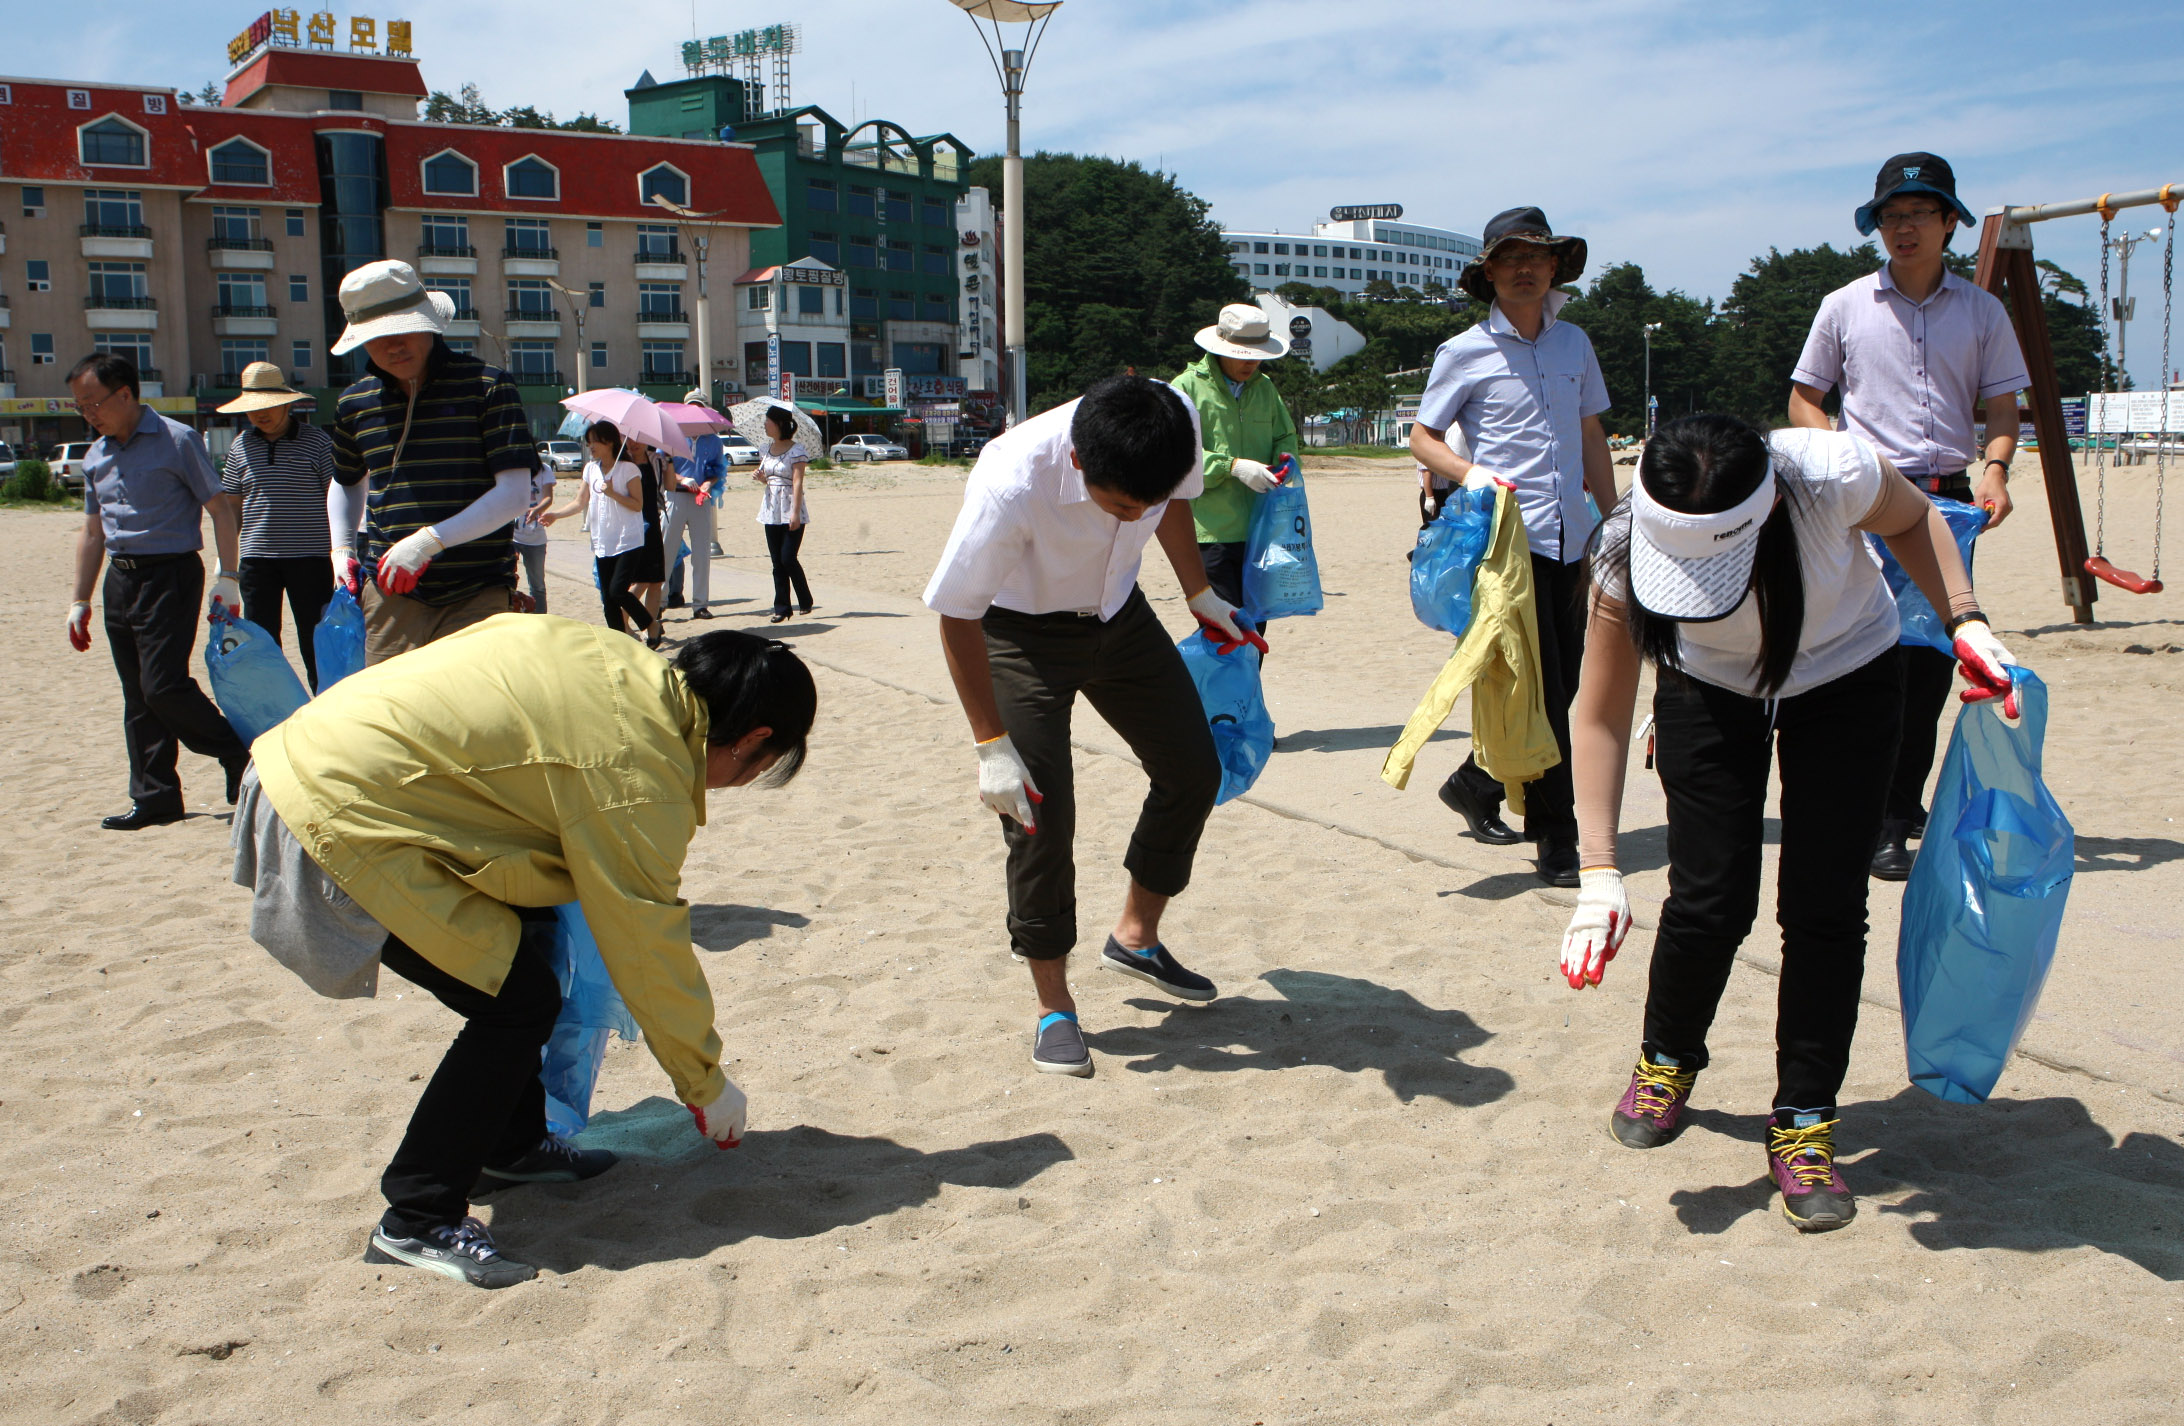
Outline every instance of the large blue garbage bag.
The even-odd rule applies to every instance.
[[[1498,487],[1475,491],[1451,490],[1445,494],[1438,516],[1420,531],[1411,557],[1410,586],[1414,614],[1425,626],[1461,638],[1473,617],[1472,595],[1477,569],[1490,544]]]
[[[1953,642],[1946,633],[1944,621],[1879,538],[1868,534],[1869,545],[1877,552],[1885,579],[1896,600],[1902,627],[1899,644],[1932,647],[1944,653],[1953,653]],[[1961,556],[1969,572],[1975,537],[1984,529],[1988,517],[1984,510],[1966,503],[1937,498],[1932,503],[1941,511],[1955,538]]]
[[[2021,723],[2013,729],[1988,704],[1964,706],[1948,748],[1920,851],[1906,889],[1898,949],[1898,974],[1910,1077],[1914,1083],[1947,1101],[1978,1104],[1987,1098],[2032,1014],[2051,964],[2073,872],[2074,838],[2071,825],[2042,782],[2040,768],[2048,703],[2044,684],[2028,670],[2012,668],[2021,703]]]
[[[264,628],[242,618],[229,618],[212,623],[205,656],[214,701],[246,746],[308,701],[304,686],[272,637]]]
[[[1314,552],[1308,504],[1301,473],[1293,457],[1285,461],[1289,471],[1282,483],[1257,497],[1248,531],[1242,587],[1244,609],[1259,620],[1316,613],[1325,606]]]
[[[556,906],[556,924],[548,955],[562,991],[562,1008],[542,1056],[541,1078],[547,1095],[546,1115],[550,1133],[565,1136],[576,1134],[588,1123],[591,1099],[610,1035],[619,1034],[626,1040],[639,1039],[639,1029],[609,977],[596,942],[577,903]]]
[[[344,584],[337,587],[326,607],[314,635],[313,651],[318,675],[318,692],[322,693],[345,677],[364,667],[365,624],[357,598]]]
[[[1201,631],[1186,638],[1177,646],[1196,685],[1212,731],[1223,774],[1217,803],[1224,803],[1250,789],[1271,756],[1275,733],[1273,721],[1266,707],[1260,679],[1260,654],[1248,643],[1223,656]]]

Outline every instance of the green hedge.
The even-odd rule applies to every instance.
[[[57,503],[69,499],[65,486],[54,477],[47,462],[33,457],[19,460],[14,472],[0,485],[0,497],[16,501]]]

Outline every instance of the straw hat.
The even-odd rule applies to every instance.
[[[363,265],[344,276],[338,294],[347,325],[329,351],[339,356],[379,337],[415,332],[443,333],[455,310],[454,300],[444,293],[426,289],[412,265],[396,260],[384,260]]]
[[[1253,304],[1228,304],[1221,309],[1216,324],[1197,331],[1195,341],[1200,347],[1219,356],[1256,361],[1276,359],[1288,355],[1289,347],[1287,340],[1272,333],[1268,317],[1262,309]]]
[[[280,368],[268,362],[252,362],[246,366],[240,377],[241,395],[216,409],[221,414],[238,414],[285,405],[304,399],[307,393],[289,388]]]

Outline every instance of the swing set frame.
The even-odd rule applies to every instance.
[[[2158,592],[2161,585],[2118,570],[2088,549],[2074,460],[2061,404],[2062,399],[2034,256],[2032,223],[2096,214],[2108,219],[2124,208],[2160,205],[2173,216],[2184,197],[2184,182],[2154,188],[2053,204],[1996,207],[1987,212],[1981,229],[1975,283],[2004,301],[2012,314],[2030,378],[2030,415],[2039,439],[2039,452],[2065,599],[2076,623],[2091,624],[2100,580],[2134,592]]]

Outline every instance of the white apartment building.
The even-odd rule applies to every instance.
[[[999,255],[993,202],[987,189],[972,186],[955,205],[959,242],[957,259],[960,283],[958,373],[971,391],[1000,391],[999,321],[1001,314]]]
[[[1309,233],[1223,228],[1231,265],[1257,289],[1271,289],[1292,281],[1334,288],[1347,296],[1361,296],[1369,283],[1382,280],[1423,292],[1430,281],[1453,291],[1457,274],[1482,249],[1480,239],[1456,231],[1385,218],[1360,218],[1313,223]]]

